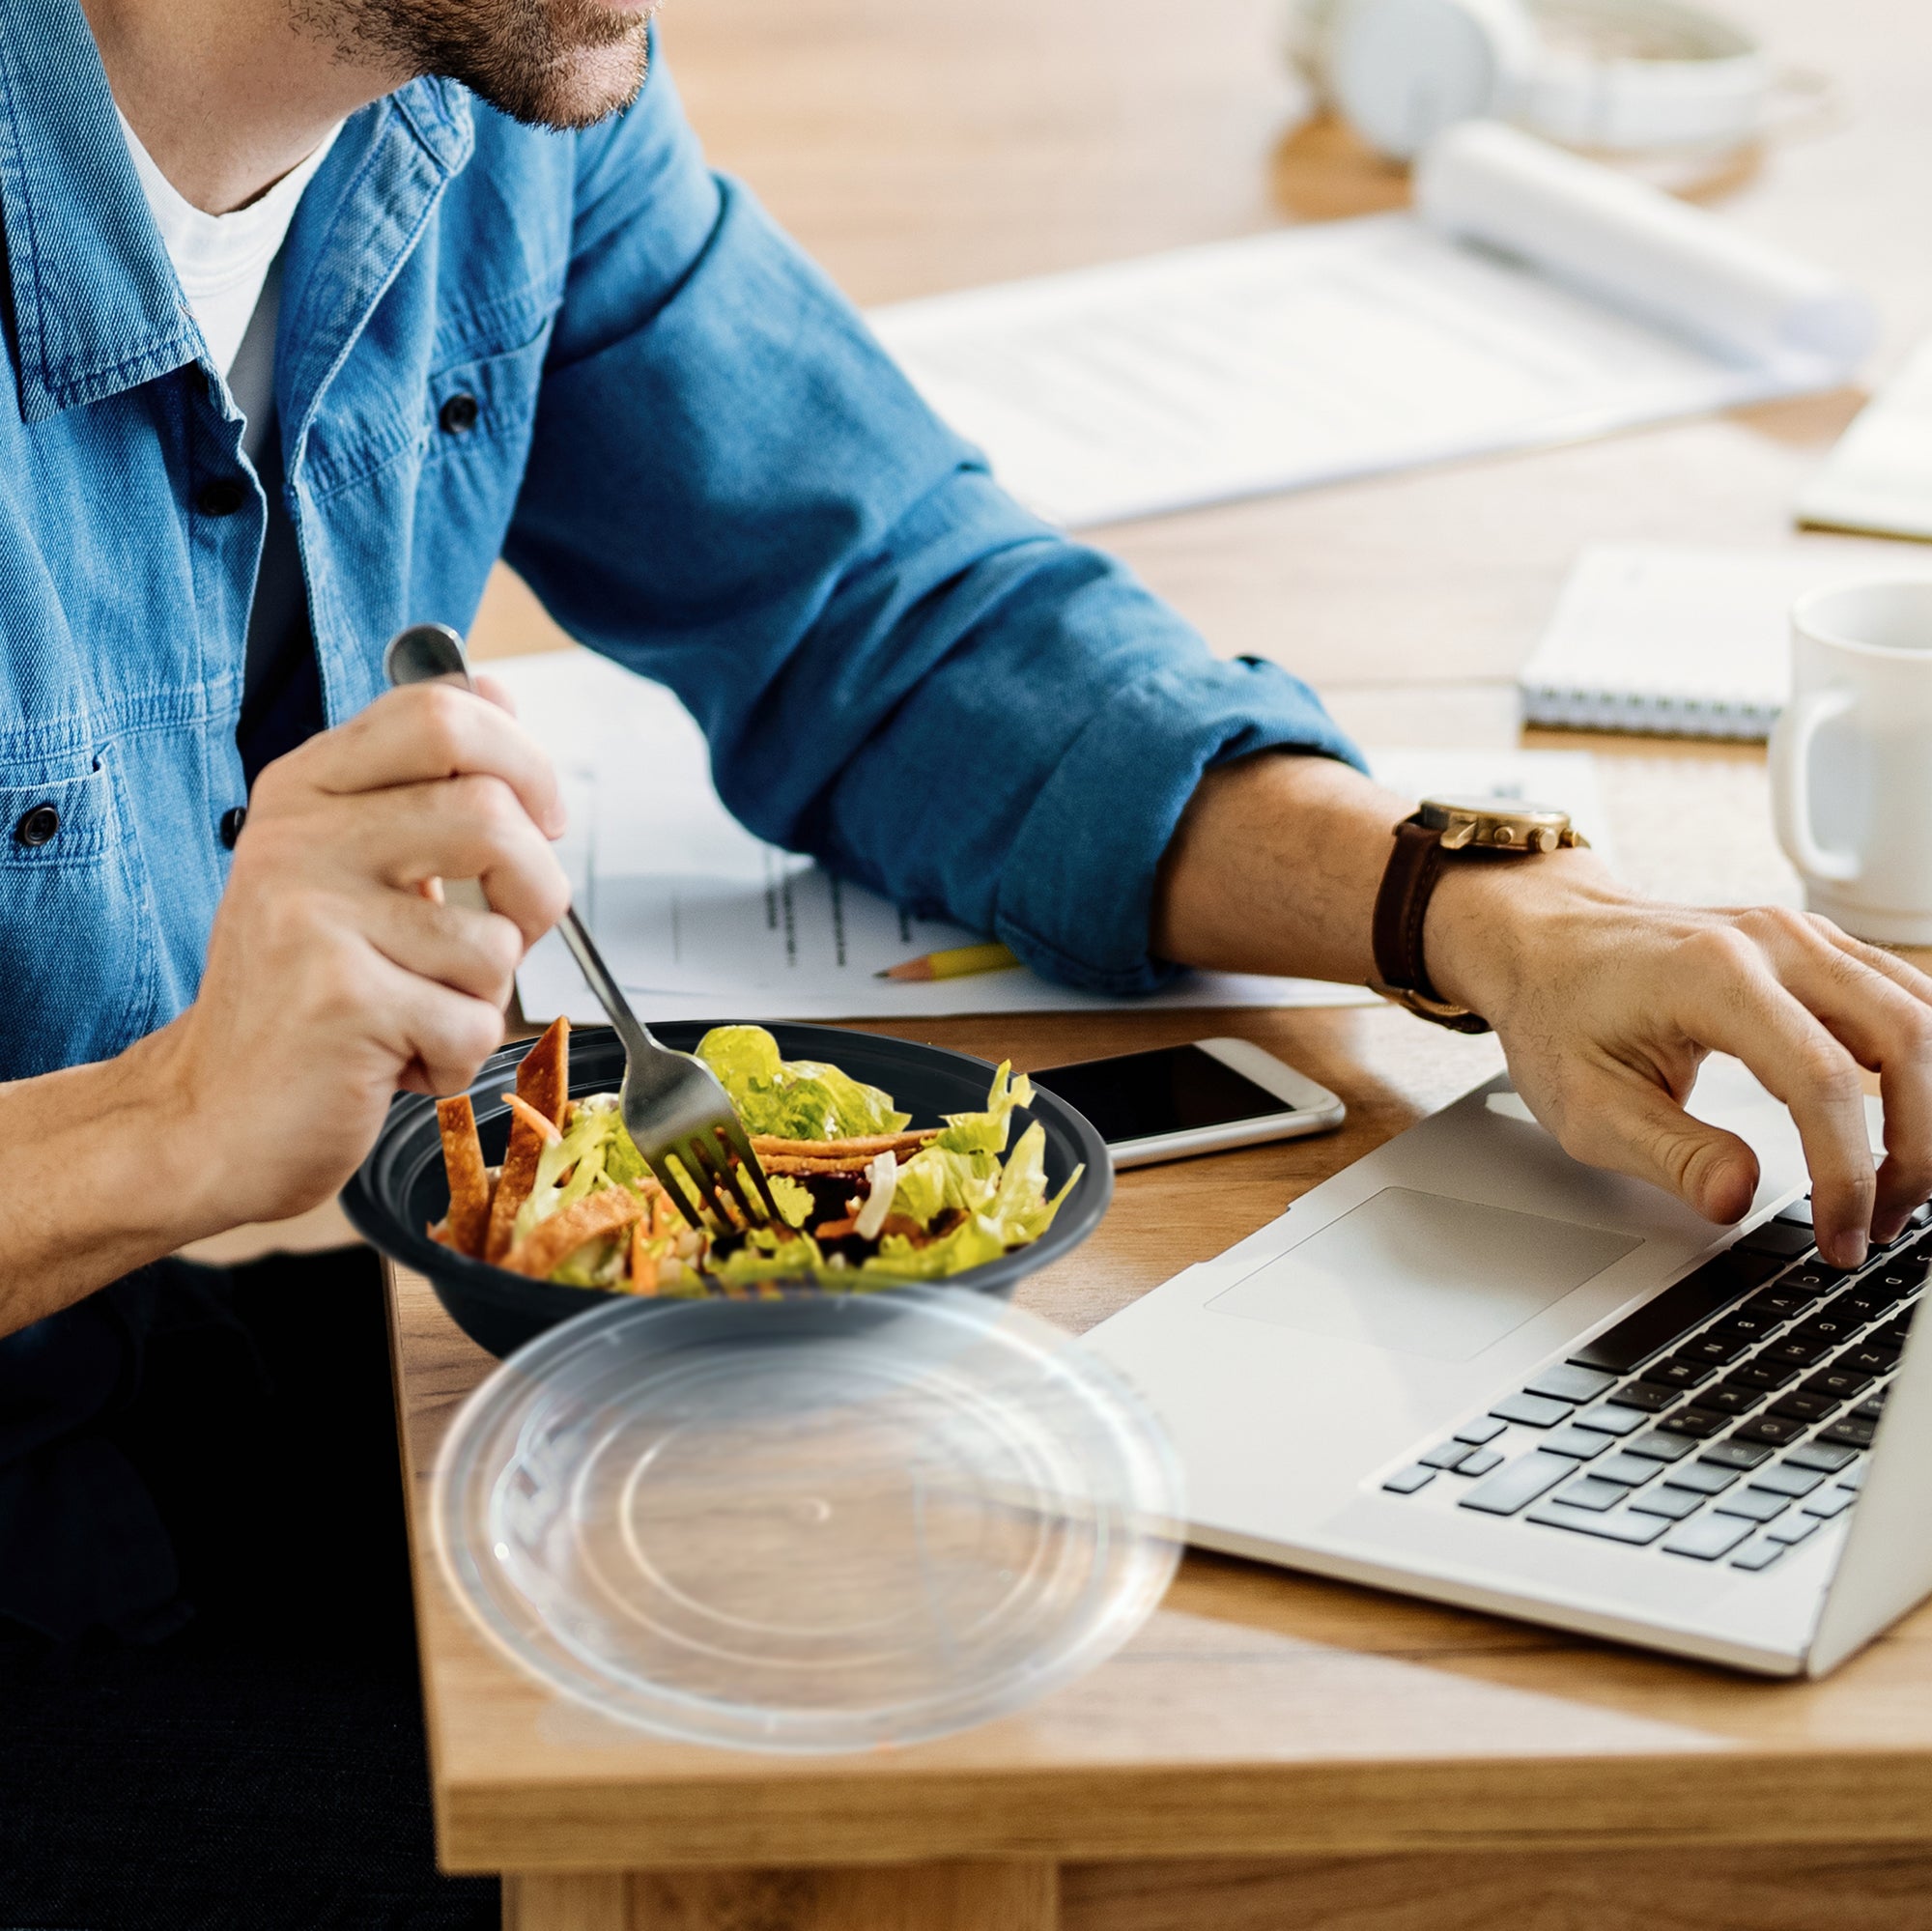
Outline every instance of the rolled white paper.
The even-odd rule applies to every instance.
[[[1495,121],[1462,123],[1436,138],[1415,163],[1416,212],[1432,228],[1514,254],[1550,275],[1699,342],[1728,359],[1754,364],[1825,363],[1848,373],[1870,352],[1876,336],[1876,316],[1868,298],[1839,277],[1637,180],[1577,156]]]

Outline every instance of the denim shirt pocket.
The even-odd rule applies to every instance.
[[[520,448],[529,440],[550,336],[549,317],[536,336],[515,347],[442,363],[432,372],[428,383],[425,469],[487,449],[493,466],[503,462],[505,440]]]
[[[16,782],[19,773],[0,769],[0,1078],[20,1078],[114,1056],[153,1028],[160,989],[152,896],[110,750],[99,752],[89,768],[64,777],[49,771],[33,782]]]

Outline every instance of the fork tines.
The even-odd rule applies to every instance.
[[[711,1141],[702,1133],[694,1133],[672,1150],[702,1204],[722,1230],[739,1223],[749,1227],[782,1220],[761,1166],[742,1130],[716,1124],[711,1130]],[[666,1157],[650,1162],[652,1172],[694,1228],[703,1227],[699,1208],[677,1179]]]

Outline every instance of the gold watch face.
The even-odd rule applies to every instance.
[[[1587,842],[1573,830],[1568,812],[1530,802],[1501,798],[1440,796],[1422,801],[1420,818],[1427,828],[1440,832],[1442,848],[1451,851],[1480,848],[1522,853],[1545,852]]]

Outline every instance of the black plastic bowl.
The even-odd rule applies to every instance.
[[[417,1095],[399,1095],[371,1152],[341,1196],[349,1217],[362,1235],[391,1259],[426,1275],[444,1308],[469,1336],[499,1358],[564,1320],[619,1296],[610,1291],[573,1288],[530,1279],[454,1252],[428,1237],[427,1227],[444,1218],[448,1195],[434,1101]],[[970,1056],[926,1044],[832,1028],[779,1023],[770,1027],[783,1059],[834,1063],[860,1081],[885,1089],[916,1126],[936,1124],[942,1115],[983,1109],[995,1068]],[[1082,1163],[1087,1169],[1044,1236],[993,1262],[948,1278],[942,1285],[1007,1298],[1020,1280],[1070,1253],[1098,1225],[1112,1194],[1112,1167],[1103,1140],[1082,1115],[1051,1093],[1037,1091],[1032,1105],[1015,1113],[1013,1138],[1034,1121],[1045,1128],[1048,1191],[1057,1191]],[[510,1111],[500,1095],[514,1086],[515,1069],[531,1042],[520,1042],[491,1057],[469,1089],[486,1161],[500,1162],[508,1136]],[[610,1027],[574,1031],[570,1042],[570,1091],[574,1097],[617,1090],[623,1072],[623,1049]],[[665,1044],[687,1052],[695,1048],[709,1025],[684,1022],[655,1028]]]

